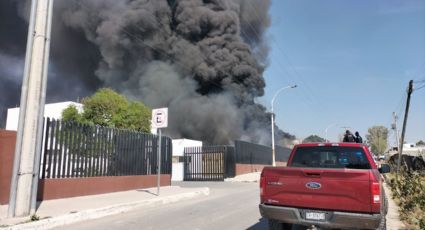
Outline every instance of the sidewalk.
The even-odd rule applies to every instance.
[[[31,222],[29,217],[21,218],[7,218],[7,205],[0,206],[0,230],[49,229],[80,221],[104,217],[108,215],[112,215],[125,212],[145,206],[156,205],[171,203],[183,200],[191,199],[195,197],[209,195],[209,189],[205,187],[201,188],[184,188],[177,186],[168,186],[166,187],[161,187],[160,196],[156,195],[156,188],[143,189],[97,195],[61,199],[44,201],[40,203],[36,213],[40,220]]]
[[[399,208],[392,198],[392,192],[390,188],[388,187],[387,183],[384,183],[384,187],[388,201],[388,212],[386,216],[387,225],[387,229],[392,229],[403,230],[408,228],[401,222],[401,221],[399,217],[399,212],[398,210]]]

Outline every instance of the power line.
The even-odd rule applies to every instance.
[[[423,84],[423,85],[419,87],[414,89],[414,91],[417,91],[425,87],[425,84]]]
[[[285,57],[290,67],[294,73],[295,76],[298,77],[302,84],[303,83],[311,93],[313,97],[315,96],[309,85],[305,82],[303,78],[298,72],[292,63],[291,60],[287,54],[284,50],[279,44],[274,37],[271,37],[271,39],[276,45],[278,49]],[[256,8],[252,5],[250,1],[247,1],[248,5],[253,9],[257,18],[261,21],[265,20],[259,16],[261,15],[258,14],[258,13]],[[317,103],[323,107],[320,102],[319,100]]]
[[[156,19],[155,15],[151,12],[147,11],[147,13],[151,14],[155,19],[155,21],[161,25],[163,26],[159,28],[165,32],[169,35],[173,34],[168,32],[170,31],[163,29],[169,25],[167,25],[163,24],[162,22],[157,19]],[[236,78],[232,78],[232,81],[236,82],[242,85],[245,85],[245,83],[241,81],[240,81]],[[203,54],[205,53],[200,52],[198,53],[205,59],[203,60],[208,60],[208,57]],[[136,27],[141,31],[144,29],[142,28],[136,24]],[[262,58],[266,58],[262,55],[261,53]],[[216,82],[210,81],[211,83],[215,83]],[[252,40],[250,40],[250,43],[252,43]],[[248,36],[244,36],[247,38],[248,38]],[[201,64],[200,62],[197,66],[200,64]],[[174,60],[176,60],[175,57]],[[219,86],[220,88],[222,87],[220,86]],[[241,31],[243,32],[242,29]],[[218,86],[217,83],[216,85]],[[208,80],[207,78],[206,80]]]
[[[121,30],[126,34],[131,37],[137,40],[141,44],[155,51],[161,52],[163,54],[169,58],[169,59],[174,61],[173,64],[177,64],[180,67],[192,73],[191,69],[182,63],[177,59],[171,56],[167,53],[164,51],[154,47],[144,42],[145,41],[138,36],[131,33],[127,30],[126,30],[122,24],[117,24],[121,26]],[[84,4],[76,0],[73,0],[76,4],[84,8],[89,11],[93,10],[91,9]],[[213,81],[209,79],[202,79],[220,88],[221,89],[223,89],[222,86]],[[195,66],[199,66],[202,62],[201,60],[200,63],[193,65]],[[164,25],[162,23],[157,20],[154,20],[157,22],[162,25]],[[203,58],[207,58],[201,53],[200,51],[200,54]],[[236,79],[231,79],[237,82],[239,81]],[[99,18],[101,17],[97,14],[95,15]],[[140,28],[136,26],[139,30],[141,30]],[[238,82],[242,84],[244,83]]]
[[[422,63],[421,63],[414,68],[413,71],[406,76],[407,77],[414,80],[414,83],[419,78],[425,74],[425,62],[424,62]],[[414,76],[415,74],[415,78]]]
[[[397,116],[402,116],[405,114],[402,114],[403,110],[403,109],[405,106],[407,95],[405,91],[403,90],[399,101],[396,105],[392,111],[396,113]],[[387,123],[388,125],[386,126],[390,127],[392,126],[394,118],[393,119],[393,115],[392,115]]]
[[[423,79],[412,82],[416,84],[421,83],[425,83],[425,78]]]
[[[286,58],[288,63],[292,70],[293,74],[292,74],[286,70],[285,70],[292,79],[295,80],[293,77],[294,76],[298,78],[298,80],[307,88],[301,87],[302,92],[303,91],[308,93],[305,94],[307,101],[309,101],[313,106],[318,105],[319,105],[319,110],[324,111],[324,107],[320,102],[316,103],[310,96],[309,91],[313,96],[313,98],[315,98],[312,91],[308,84],[302,79],[301,75],[297,72],[289,58],[289,57],[279,45],[277,41],[272,37],[272,41],[277,45],[278,49]],[[251,1],[246,1],[254,11],[257,18],[261,21],[263,21],[264,20],[260,17],[255,8],[250,2]],[[251,29],[258,38],[259,40],[261,39],[259,34],[252,25],[251,23],[247,22]],[[278,65],[278,67],[283,69],[283,65]]]

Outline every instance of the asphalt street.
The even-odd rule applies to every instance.
[[[259,201],[259,186],[257,182],[246,183],[240,182],[181,182],[172,184],[184,187],[210,187],[210,195],[179,202],[151,207],[143,208],[120,214],[77,223],[57,228],[62,230],[113,230],[117,229],[136,230],[142,229],[147,230],[218,230],[240,230],[244,229],[253,230],[261,230],[268,229],[268,222],[260,215],[258,207]],[[292,230],[304,230],[305,228],[301,226],[296,226]]]
[[[66,226],[63,226],[59,229],[88,229],[92,230],[109,229],[165,229],[186,230],[247,229],[253,230],[258,229],[267,229],[267,221],[261,218],[258,208],[259,198],[259,188],[257,183],[207,182],[185,182],[176,184],[183,187],[210,187],[210,195],[208,196],[180,202],[135,210],[130,212],[74,224]]]

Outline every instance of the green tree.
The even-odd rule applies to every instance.
[[[150,108],[145,105],[141,102],[133,101],[128,101],[127,98],[108,88],[101,88],[94,95],[84,98],[82,102],[83,106],[83,111],[80,115],[74,105],[65,109],[62,113],[63,120],[68,121],[76,121],[81,123],[126,129],[129,129],[144,132],[150,132],[150,128],[151,112]]]
[[[70,105],[70,106],[63,110],[62,113],[62,119],[66,121],[71,121],[82,122],[82,116],[78,111],[75,105]]]
[[[128,129],[129,129],[146,132],[150,132],[151,114],[151,109],[144,105],[143,103],[135,101],[131,101],[133,102],[130,102],[126,111],[125,116],[123,120],[123,125]]]
[[[85,120],[92,124],[110,127],[125,128],[123,124],[126,111],[128,107],[128,102],[126,98],[111,89],[107,88],[102,88],[97,91],[93,96],[87,97],[82,100],[84,111],[82,115]]]
[[[325,142],[325,139],[319,136],[315,135],[311,135],[307,137],[303,140],[303,143],[318,142]]]
[[[387,144],[388,134],[388,130],[386,127],[382,126],[373,126],[368,129],[368,133],[366,137],[368,143],[371,147],[371,149],[374,154],[378,154],[380,155],[384,153],[387,148],[388,142]]]
[[[425,145],[425,142],[421,140],[420,140],[415,144],[418,146]]]

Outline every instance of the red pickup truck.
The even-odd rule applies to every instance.
[[[269,220],[269,229],[291,229],[294,224],[321,228],[354,229],[386,229],[385,217],[387,210],[387,204],[382,184],[381,173],[386,173],[390,171],[389,165],[383,164],[378,168],[367,146],[355,143],[310,143],[295,146],[292,151],[286,167],[265,167],[262,172],[260,182],[260,194],[261,202],[259,206],[261,215]]]

